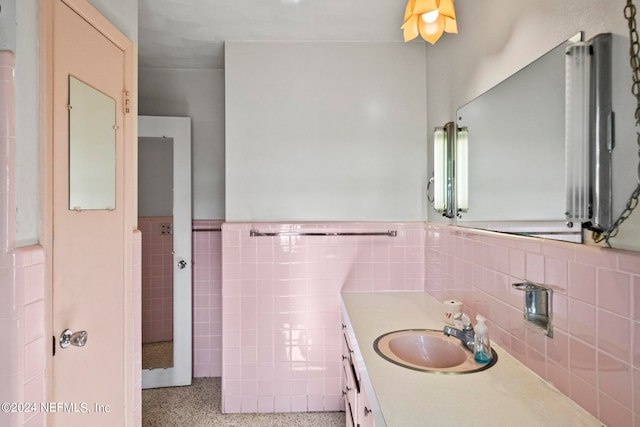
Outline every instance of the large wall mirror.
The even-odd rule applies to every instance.
[[[461,213],[457,225],[503,232],[518,233],[577,242],[582,240],[581,224],[568,226],[565,217],[565,49],[569,44],[581,41],[582,37],[578,34],[550,51],[526,67],[457,110],[458,126],[468,128],[469,137],[468,154],[468,211]]]

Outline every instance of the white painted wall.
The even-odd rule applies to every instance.
[[[225,168],[224,155],[225,132],[224,127],[224,70],[160,69],[145,68],[139,70],[139,114],[154,116],[185,116],[191,118],[192,132],[193,209],[194,219],[224,219],[224,172]]]
[[[15,147],[16,173],[15,179],[16,197],[16,243],[18,247],[34,244],[38,241],[39,213],[39,191],[38,98],[37,15],[37,0],[21,0],[16,2],[16,88],[15,97],[16,143]]]
[[[494,0],[490,2],[460,0],[456,3],[459,31],[457,35],[445,34],[436,45],[427,47],[428,103],[428,125],[430,129],[453,119],[457,108],[463,105],[577,32],[583,30],[587,39],[601,32],[612,32],[614,48],[614,109],[617,113],[616,122],[617,147],[613,155],[614,177],[614,211],[620,212],[625,200],[636,184],[635,176],[638,159],[633,120],[634,98],[630,95],[631,77],[628,55],[628,33],[626,21],[623,16],[624,0],[539,0],[534,2],[522,0]],[[614,246],[639,248],[637,242],[640,235],[640,212],[636,212],[629,224],[625,224],[619,237],[613,241]],[[431,220],[437,218],[430,212]]]
[[[423,194],[426,186],[426,94],[424,44],[355,42],[227,42],[225,46],[226,84],[226,221],[400,221],[425,219],[426,211]]]
[[[13,51],[15,55],[15,119],[16,123],[15,130],[16,141],[15,148],[16,173],[15,178],[16,200],[16,243],[18,247],[30,245],[37,242],[39,212],[38,179],[38,98],[37,87],[38,77],[37,54],[37,0],[1,0],[0,5],[0,49]]]

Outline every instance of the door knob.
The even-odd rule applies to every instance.
[[[178,263],[178,267],[179,269],[183,269],[187,267],[187,262],[184,260],[180,260]]]
[[[61,335],[59,340],[61,348],[67,348],[71,345],[79,347],[83,347],[86,343],[88,338],[88,333],[85,331],[81,331],[73,333],[70,329],[66,329]]]

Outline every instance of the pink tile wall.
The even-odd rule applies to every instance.
[[[223,411],[228,413],[243,412],[294,412],[336,410],[341,409],[340,368],[340,321],[339,298],[341,290],[360,291],[385,290],[422,290],[424,282],[424,224],[364,223],[247,224],[225,223],[223,227],[222,311],[223,363],[222,369]],[[315,236],[299,237],[250,237],[249,230],[255,226],[262,231],[328,231],[377,231],[398,230],[398,237]]]
[[[442,300],[452,298],[462,300],[469,314],[481,313],[490,319],[491,338],[538,374],[610,427],[640,426],[640,253],[628,252],[582,245],[483,232],[455,227],[427,224],[426,265],[426,291]],[[553,288],[553,315],[554,335],[551,339],[524,325],[522,313],[524,295],[510,285],[527,279]]]
[[[220,227],[223,221],[215,220],[194,220],[193,225],[193,234],[192,238],[193,250],[193,370],[193,377],[220,377],[222,373],[222,244]]]
[[[38,245],[16,249],[14,253],[14,275],[16,289],[21,289],[22,297],[22,315],[20,319],[22,325],[23,389],[21,402],[45,402],[45,371],[49,341],[45,335],[44,266],[44,253],[42,247]],[[45,413],[23,413],[23,424],[17,425],[34,426],[41,426],[45,424]]]
[[[41,246],[31,246],[15,250],[11,255],[11,265],[0,267],[3,274],[0,291],[0,327],[4,344],[0,353],[0,402],[34,402],[38,404],[45,401],[45,371],[47,342],[45,338],[44,266],[44,254]],[[24,425],[33,426],[44,425],[44,418],[42,413],[5,413],[3,410],[0,414],[0,424],[20,426]]]
[[[0,125],[0,342],[4,343],[0,347],[0,402],[18,403],[23,402],[46,402],[45,385],[46,346],[45,331],[44,272],[44,254],[41,246],[33,246],[15,249],[15,216],[14,157],[15,136],[14,113],[14,58],[12,52],[2,51],[0,55]],[[0,414],[0,425],[23,426],[40,426],[45,424],[44,414],[36,412],[2,412]]]
[[[142,335],[143,343],[169,341],[173,339],[173,234],[164,234],[162,226],[167,225],[172,227],[172,217],[138,217],[138,228],[142,233]]]

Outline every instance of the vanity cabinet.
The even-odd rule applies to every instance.
[[[363,378],[357,360],[361,359],[350,324],[343,316],[342,331],[342,360],[343,396],[345,409],[346,427],[376,427],[373,415],[369,396],[368,396],[363,383]]]
[[[396,292],[343,292],[341,296],[342,318],[353,353],[351,357],[361,390],[357,397],[353,418],[356,426],[395,427],[434,426],[463,426],[486,427],[518,425],[537,426],[583,426],[602,427],[601,423],[552,385],[546,382],[495,343],[493,347],[499,356],[498,362],[489,369],[479,373],[455,376],[430,374],[392,365],[377,354],[373,346],[375,339],[392,331],[414,328],[418,325],[428,329],[442,328],[442,303],[429,294],[422,292]]]

